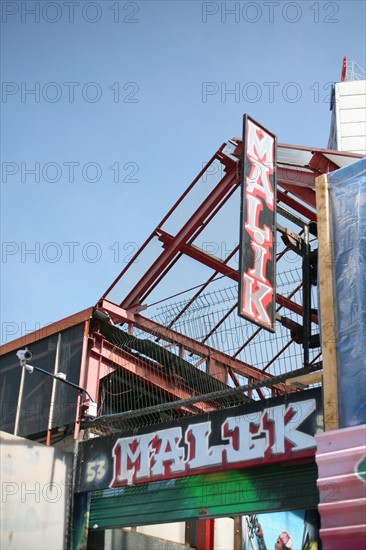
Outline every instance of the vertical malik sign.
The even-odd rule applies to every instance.
[[[239,315],[271,332],[275,332],[275,289],[276,255],[275,238],[276,216],[276,136],[268,131],[248,116],[244,114],[243,128],[242,174],[241,197],[240,248],[239,283]]]

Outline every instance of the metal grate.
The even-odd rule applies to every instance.
[[[185,301],[166,303],[158,308],[154,321],[168,327],[192,340],[205,344],[213,355],[201,356],[182,348],[178,342],[162,340],[161,334],[148,333],[136,328],[133,336],[118,327],[102,322],[100,331],[104,338],[113,345],[114,371],[106,373],[100,382],[99,407],[99,419],[91,425],[103,433],[115,430],[119,431],[173,420],[182,416],[200,414],[223,408],[230,407],[249,400],[273,396],[273,385],[303,372],[303,347],[292,338],[288,329],[277,322],[276,334],[269,333],[237,316],[237,285],[203,293],[193,301]],[[254,381],[237,372],[228,370],[213,361],[216,349],[258,369],[267,376],[268,380]],[[277,275],[278,287],[284,294],[292,296],[292,300],[301,303],[301,268],[293,268]],[[311,370],[320,370],[320,349],[310,349]],[[299,316],[283,308],[279,308],[288,319],[299,322]],[[317,299],[314,291],[313,302]],[[313,332],[319,328],[314,325]]]

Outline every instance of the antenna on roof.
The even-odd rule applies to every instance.
[[[346,55],[345,57],[344,55],[343,60],[341,78],[341,82],[346,82],[358,80],[366,80],[366,71],[361,67],[354,61],[347,61]]]
[[[342,70],[341,77],[341,82],[344,82],[346,79],[347,63],[347,59],[345,55],[343,58]]]

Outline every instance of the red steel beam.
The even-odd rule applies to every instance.
[[[295,184],[290,184],[286,182],[281,181],[277,182],[287,191],[291,193],[311,207],[316,208],[316,197],[315,190],[306,187],[298,186]]]
[[[238,274],[237,270],[229,266],[222,261],[218,259],[214,256],[206,253],[202,250],[194,245],[184,244],[182,247],[181,252],[194,259],[202,263],[220,273],[232,279],[237,282],[238,280]],[[173,236],[164,231],[160,231],[159,240],[164,243],[164,247],[168,247],[173,240],[175,240]]]
[[[226,354],[208,346],[170,329],[167,329],[157,323],[138,314],[135,314],[135,325],[139,328],[144,330],[159,338],[179,344],[183,346],[188,351],[203,357],[211,357],[219,363],[231,368],[235,371],[247,378],[251,377],[256,380],[270,380],[272,376],[264,373],[259,369],[243,361],[233,358]],[[283,384],[276,384],[275,386],[282,391],[289,389]]]
[[[222,261],[213,256],[206,253],[197,247],[186,244],[182,246],[181,251],[190,257],[206,265],[216,271],[222,273],[236,282],[239,280],[239,275],[237,270],[228,266]],[[280,305],[299,315],[303,316],[302,306],[279,294],[276,294],[276,302]],[[160,231],[159,239],[167,246],[172,242],[174,238],[164,231]],[[315,324],[318,322],[317,315],[312,314],[312,320]]]
[[[277,189],[277,200],[285,204],[310,220],[316,222],[317,218],[316,212],[309,209],[304,205],[301,204],[292,197],[289,196],[285,193],[279,189]]]
[[[236,181],[236,165],[221,180],[192,216],[181,229],[170,244],[150,267],[140,280],[122,302],[121,307],[126,309],[137,304],[142,295],[146,295],[156,279],[174,258],[177,253],[180,252],[182,247],[199,228],[203,229],[203,223],[210,214],[213,208],[215,208],[225,196]]]
[[[317,171],[321,174],[327,173],[331,172],[340,168],[341,167],[329,159],[323,154],[319,152],[315,152],[312,158],[309,163],[310,168]]]
[[[315,178],[319,175],[312,171],[305,170],[291,166],[283,166],[279,165],[281,166],[277,166],[277,178],[278,182],[282,185],[287,184],[294,185],[300,187],[315,189]]]
[[[121,323],[132,323],[137,327],[153,335],[158,338],[175,344],[182,347],[188,351],[202,357],[211,358],[242,375],[247,378],[251,377],[256,380],[269,380],[273,375],[264,373],[259,369],[245,362],[232,357],[205,344],[200,343],[195,340],[163,326],[139,314],[132,315],[118,306],[105,300],[100,300],[99,307],[103,310],[111,315],[114,320]],[[273,386],[282,391],[288,392],[289,388],[284,384],[279,383]]]
[[[175,323],[180,317],[190,306],[208,286],[215,278],[218,274],[218,272],[214,272],[209,278],[199,289],[195,294],[183,307],[179,312],[168,325],[168,328],[172,327]],[[223,261],[224,264],[227,264],[230,260],[237,252],[239,250],[239,246],[236,246],[234,249]]]
[[[180,251],[175,257],[171,263],[161,272],[150,287],[148,292],[151,293],[166,275],[168,272],[176,263],[181,258],[182,254]],[[217,213],[219,209],[223,206],[224,202],[228,201],[233,193],[235,192],[236,188],[234,187],[226,194],[225,198],[216,208],[212,210],[210,214],[205,221],[205,226],[207,226],[211,220]],[[197,235],[203,230],[204,226],[202,225],[198,227],[198,229],[189,240],[189,243],[193,242]],[[155,235],[159,236],[161,229],[158,227],[155,231]],[[140,298],[143,303],[145,297],[143,294]]]
[[[277,150],[288,149],[309,152],[313,154],[316,152],[319,152],[325,155],[327,154],[330,155],[349,158],[362,158],[363,155],[346,151],[341,151],[329,149],[325,149],[316,147],[308,146],[304,146],[291,144],[281,143],[283,142],[277,144]],[[230,140],[237,142],[237,146],[234,152],[234,155],[241,159],[242,145],[242,137],[234,137]]]
[[[219,149],[215,153],[202,169],[183,193],[163,218],[159,224],[158,227],[162,226],[174,211],[188,194],[209,167],[215,160],[219,158],[218,156],[226,145],[224,142]],[[149,243],[155,236],[155,230],[133,256],[129,262],[121,272],[104,293],[101,299],[105,299],[111,291],[119,281],[124,274],[130,267],[135,261],[138,256],[139,256]]]
[[[215,519],[199,519],[197,523],[197,535],[196,550],[213,550],[214,546],[214,525]]]
[[[146,384],[153,386],[170,397],[177,400],[186,399],[200,394],[186,386],[183,388],[178,386],[176,381],[173,376],[163,372],[159,372],[148,365],[141,359],[137,358],[125,351],[104,340],[102,348],[94,347],[89,351],[98,358],[101,358],[102,364],[106,362],[112,372],[117,367],[127,371]],[[203,403],[197,403],[192,406],[194,412],[198,413],[209,412],[216,408]]]
[[[276,296],[276,300],[278,304],[301,316],[303,316],[303,309],[301,305],[296,303],[289,299],[284,296],[277,294]],[[311,316],[311,321],[316,324],[318,324],[318,316],[316,313],[312,313]]]

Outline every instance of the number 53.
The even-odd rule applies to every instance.
[[[103,478],[106,472],[105,465],[105,461],[103,460],[95,460],[97,461],[92,461],[88,463],[87,468],[87,482],[91,482],[95,480],[99,480]]]

